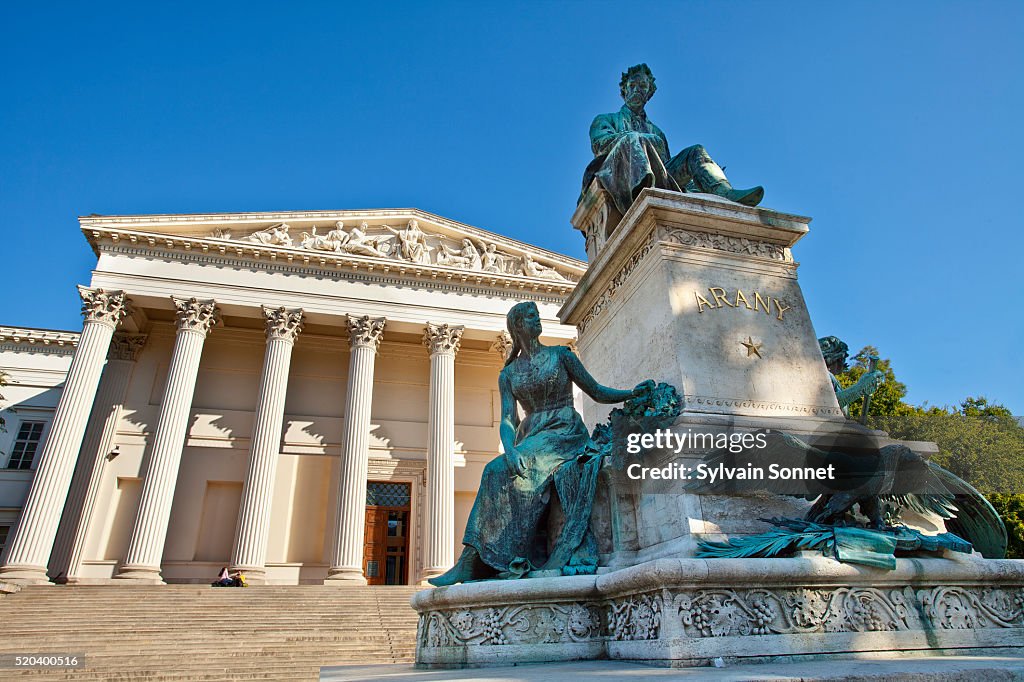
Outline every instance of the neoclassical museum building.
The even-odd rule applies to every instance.
[[[499,454],[497,378],[510,344],[504,329],[508,308],[523,300],[538,302],[548,344],[571,344],[576,330],[558,323],[556,312],[586,269],[580,261],[415,209],[188,215],[87,216],[78,221],[98,260],[88,286],[79,286],[84,322],[81,333],[0,327],[0,371],[6,375],[0,437],[0,581],[209,583],[224,565],[244,571],[250,583],[415,584],[452,566],[485,464]]]

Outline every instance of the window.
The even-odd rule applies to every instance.
[[[0,555],[2,555],[7,542],[8,534],[11,526],[0,526]]]
[[[26,470],[31,468],[43,430],[44,422],[40,421],[26,421],[21,423],[16,440],[12,449],[10,458],[7,465],[7,469],[19,469]]]
[[[411,499],[411,485],[407,483],[372,482],[367,483],[367,506],[409,507]]]

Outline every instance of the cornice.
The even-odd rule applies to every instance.
[[[492,241],[511,248],[529,251],[573,270],[583,271],[588,267],[585,262],[492,232],[415,208],[396,208],[392,209],[370,209],[223,213],[187,214],[110,215],[96,215],[80,216],[78,220],[84,232],[89,235],[89,228],[104,227],[112,228],[121,227],[127,230],[149,233],[154,231],[145,228],[174,227],[207,227],[211,229],[236,226],[245,229],[258,229],[268,223],[308,221],[341,221],[382,220],[398,222],[412,219],[421,220],[480,239]]]
[[[470,293],[482,292],[501,296],[509,292],[526,292],[547,302],[560,303],[574,290],[575,283],[500,273],[490,273],[445,266],[418,264],[391,259],[347,254],[342,254],[210,237],[177,236],[93,225],[83,226],[83,231],[96,254],[107,253],[166,258],[170,260],[230,266],[244,265],[253,269],[395,285],[417,284],[431,288]]]
[[[26,350],[42,353],[72,355],[79,342],[80,333],[75,332],[27,328],[5,327],[0,327],[0,350]]]

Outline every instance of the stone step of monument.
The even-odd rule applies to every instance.
[[[92,585],[88,586],[34,586],[0,597],[0,618],[4,635],[0,640],[0,655],[77,653],[86,656],[85,669],[0,671],[0,679],[71,680],[315,680],[322,665],[408,663],[414,659],[417,616],[409,605],[409,597],[420,588],[408,587],[260,586],[238,589],[191,585],[140,586],[136,585]]]

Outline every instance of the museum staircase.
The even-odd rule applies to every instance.
[[[69,680],[204,680],[317,680],[320,666],[375,663],[411,663],[414,659],[417,618],[408,601],[418,587],[261,586],[242,588],[217,588],[193,585],[125,585],[89,586],[32,586],[0,597],[0,658],[7,667],[12,654],[84,654],[85,668],[43,671],[0,669],[0,679]]]

